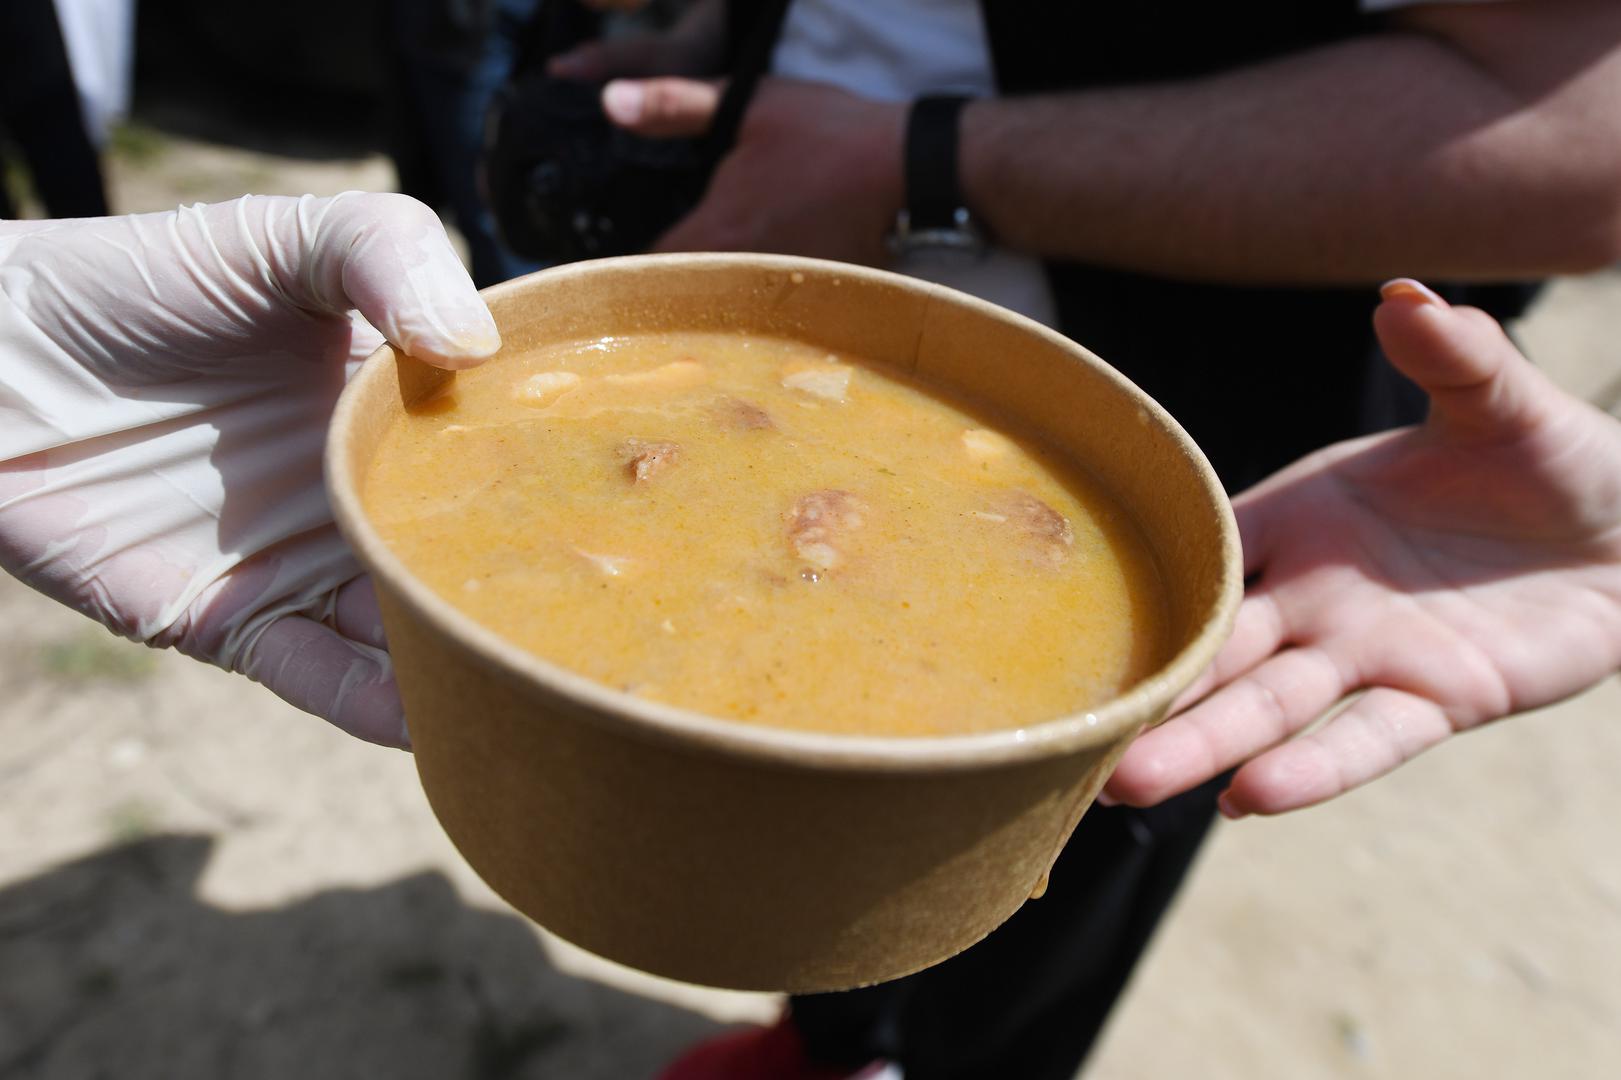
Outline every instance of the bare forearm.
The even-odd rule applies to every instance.
[[[1513,53],[1511,28],[1494,25],[1479,43],[1398,30],[1200,81],[976,103],[964,115],[962,168],[966,198],[1004,244],[1029,252],[1193,279],[1317,283],[1366,282],[1406,273],[1455,278],[1523,276],[1590,268],[1621,256],[1621,50],[1603,43],[1618,19],[1600,10],[1584,40],[1542,52],[1559,66],[1553,74]]]

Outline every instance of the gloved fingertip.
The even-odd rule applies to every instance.
[[[441,368],[462,369],[476,366],[495,354],[502,346],[500,333],[487,306],[458,266],[450,268],[455,272],[425,273],[415,282],[414,303],[400,306],[389,312],[383,330],[394,344],[415,358]]]
[[[388,654],[380,649],[345,637],[329,626],[299,614],[275,617],[233,662],[236,670],[261,683],[296,708],[320,716],[351,735],[371,743],[400,748],[409,747],[402,704]]]
[[[445,322],[430,333],[413,335],[412,339],[399,344],[411,355],[439,367],[456,370],[475,367],[491,357],[501,348],[501,338],[492,318],[485,309],[482,319],[461,323]]]
[[[347,699],[337,703],[328,719],[337,727],[358,738],[377,745],[409,751],[411,743],[396,689],[391,678],[386,681],[370,687],[360,688]]]
[[[344,303],[351,304],[392,343],[409,354],[436,366],[453,369],[476,366],[500,350],[501,338],[494,319],[433,211],[414,199],[398,194],[371,194],[350,201],[336,237],[353,237],[347,244],[333,242],[344,253],[340,282]]]

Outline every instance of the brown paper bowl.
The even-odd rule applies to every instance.
[[[1156,554],[1171,597],[1173,657],[1150,678],[1092,711],[1013,730],[939,738],[866,738],[777,730],[719,720],[612,691],[526,653],[472,622],[416,580],[379,539],[360,506],[366,468],[380,436],[409,400],[444,377],[385,346],[347,387],[333,421],[327,464],[333,507],[341,528],[374,578],[424,789],[445,830],[475,870],[513,906],[564,938],[605,957],[666,977],[721,987],[808,992],[847,988],[901,976],[943,960],[983,938],[1043,886],[1053,860],[1134,734],[1163,717],[1171,700],[1210,661],[1229,630],[1242,589],[1236,530],[1223,491],[1199,450],[1161,408],[1087,350],[1027,319],[949,289],[878,271],[821,261],[754,255],[672,255],[603,260],[543,272],[485,291],[510,353],[554,341],[663,329],[718,329],[788,335],[920,373],[1005,416],[1092,472],[1133,512]]]

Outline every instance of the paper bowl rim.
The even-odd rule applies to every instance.
[[[1223,564],[1220,592],[1210,617],[1182,649],[1121,695],[1095,707],[1024,726],[975,733],[920,736],[874,736],[798,730],[718,718],[613,689],[532,654],[455,608],[409,571],[367,521],[348,463],[350,438],[365,390],[376,380],[394,378],[393,347],[384,344],[366,360],[340,396],[332,418],[325,462],[327,484],[336,523],[363,565],[417,617],[464,646],[471,657],[495,675],[572,703],[575,716],[633,736],[798,768],[923,773],[996,767],[1086,751],[1118,739],[1146,717],[1156,716],[1210,664],[1231,629],[1243,591],[1237,527],[1214,470],[1183,429],[1157,402],[1088,350],[1042,324],[957,290],[882,270],[817,259],[767,254],[694,253],[626,256],[575,263],[539,271],[480,291],[491,302],[576,277],[641,269],[676,270],[735,269],[838,277],[842,281],[897,287],[1013,325],[1056,346],[1102,375],[1178,443],[1216,506]]]

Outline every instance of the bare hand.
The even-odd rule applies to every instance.
[[[1284,811],[1320,802],[1381,776],[1457,731],[1556,701],[1588,687],[1621,667],[1621,424],[1558,389],[1524,359],[1488,315],[1473,309],[1452,309],[1413,282],[1389,285],[1375,322],[1388,356],[1431,395],[1431,416],[1423,426],[1332,446],[1291,466],[1234,501],[1251,584],[1230,643],[1182,703],[1195,705],[1136,740],[1105,789],[1108,799],[1147,806],[1241,765],[1220,804],[1227,816]],[[1291,739],[1334,704],[1357,691],[1366,691],[1314,733]]]
[[[732,151],[723,159],[702,201],[657,242],[657,251],[746,250],[814,256],[874,265],[888,261],[883,242],[903,201],[902,144],[906,106],[874,102],[824,84],[767,78],[758,85]],[[685,78],[611,82],[604,90],[604,108],[616,124],[639,133],[660,136],[694,135],[707,131],[720,96],[718,86]]]

